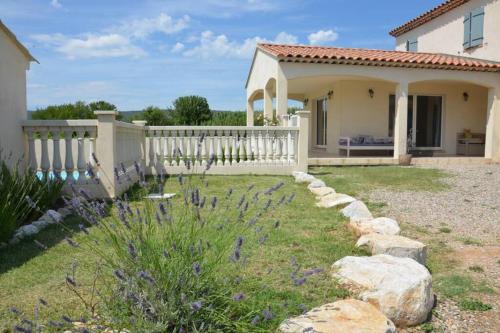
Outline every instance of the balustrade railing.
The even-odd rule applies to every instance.
[[[116,197],[140,178],[135,167],[145,174],[156,174],[162,170],[170,173],[193,172],[207,172],[217,174],[288,174],[294,170],[307,170],[308,128],[308,112],[300,113],[298,126],[284,127],[182,126],[145,126],[145,121],[137,121],[132,124],[116,120],[116,111],[96,111],[97,120],[36,120],[22,122],[27,141],[27,161],[32,169],[44,178],[60,176],[71,184],[85,185],[99,197]]]
[[[41,173],[42,177],[61,177],[75,183],[87,182],[89,176],[86,169],[96,167],[91,155],[95,152],[95,142],[97,135],[97,120],[56,120],[54,121],[27,121],[23,123],[24,132],[26,133],[28,146],[28,159],[30,167],[35,171]]]
[[[159,166],[165,167],[189,168],[203,167],[210,163],[211,169],[246,168],[253,167],[273,171],[272,167],[290,167],[297,164],[297,145],[299,132],[297,127],[239,127],[217,126],[145,126],[148,155],[147,164],[153,174]]]

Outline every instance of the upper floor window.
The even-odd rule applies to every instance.
[[[483,38],[484,22],[484,8],[480,7],[473,10],[464,17],[464,41],[463,45],[465,49],[470,48],[477,46],[482,45],[484,37]]]
[[[417,52],[418,50],[418,42],[417,38],[415,38],[413,39],[407,40],[406,45],[406,51],[413,52]]]

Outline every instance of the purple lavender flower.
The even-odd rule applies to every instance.
[[[201,273],[201,267],[200,263],[196,262],[192,264],[192,266],[194,274],[197,276],[199,276]]]
[[[131,258],[135,260],[137,257],[137,251],[132,241],[129,241],[128,244],[128,252]]]
[[[140,271],[138,275],[138,276],[146,281],[151,285],[153,285],[157,282],[154,279],[148,272],[144,271]]]
[[[306,281],[306,278],[304,277],[302,278],[297,278],[293,280],[295,286],[299,286],[303,285]]]
[[[10,311],[11,312],[17,316],[21,316],[22,314],[16,307],[12,307],[9,309]]]
[[[306,313],[308,310],[307,306],[303,304],[299,304],[298,307],[301,311],[302,313]]]
[[[172,243],[172,248],[174,252],[177,251],[177,245],[175,241]]]
[[[87,166],[86,171],[90,178],[95,178],[95,174],[94,173],[93,168],[90,162],[86,164],[88,165]]]
[[[226,198],[229,198],[232,194],[234,190],[232,189],[234,188],[229,188],[227,192]]]
[[[247,190],[248,192],[252,190],[255,186],[256,185],[252,184],[248,186]]]
[[[52,219],[57,223],[64,221],[62,215],[57,212],[53,210],[48,210],[47,212],[48,216]]]
[[[236,301],[240,301],[244,299],[245,298],[245,294],[242,292],[240,292],[238,293],[233,296],[233,300]]]
[[[119,280],[123,281],[126,281],[126,278],[123,272],[124,271],[119,270],[115,270],[114,272],[115,278],[116,276]]]
[[[195,312],[199,311],[202,307],[202,302],[200,301],[196,301],[191,303],[191,310],[192,308],[193,312]]]
[[[45,306],[48,306],[48,302],[42,298],[39,298],[39,303]]]
[[[215,209],[218,200],[216,196],[214,196],[211,201],[211,205],[212,209]]]
[[[314,269],[308,270],[303,273],[304,276],[310,276],[320,273],[324,271],[324,269],[320,268],[316,268]]]
[[[14,328],[14,329],[16,332],[25,333],[32,333],[32,330],[28,328],[25,328],[19,325],[16,325]]]
[[[255,326],[260,322],[260,317],[261,316],[257,315],[252,319],[251,323],[254,327]]]
[[[272,199],[268,199],[268,200],[265,205],[263,209],[265,210],[269,209],[270,205],[271,207]]]
[[[162,215],[166,215],[167,212],[164,204],[162,203],[160,203],[159,206],[160,211]]]
[[[127,174],[127,171],[125,166],[123,162],[120,163],[121,171],[124,173],[122,174]]]
[[[268,321],[274,318],[274,315],[271,310],[271,307],[269,307],[269,308],[262,311],[262,314],[264,318],[264,321]]]
[[[161,218],[158,212],[158,210],[155,215],[157,223],[161,226],[162,225]]]
[[[120,180],[120,176],[119,173],[118,168],[114,167],[114,171],[115,179],[119,181]]]
[[[137,174],[138,176],[140,173],[140,167],[137,161],[134,161],[134,167]]]
[[[64,314],[61,318],[65,321],[71,324],[73,323],[73,321],[69,316],[65,315]]]
[[[79,229],[87,235],[89,235],[89,231],[88,230],[84,225],[85,224],[79,224]]]
[[[170,256],[169,252],[165,249],[164,251],[163,249],[163,255],[165,258],[169,258]]]
[[[287,203],[291,203],[294,199],[296,195],[295,193],[292,193],[289,197],[287,201]]]
[[[276,229],[280,226],[280,222],[278,219],[274,224],[274,229]]]

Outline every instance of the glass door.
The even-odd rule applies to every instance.
[[[442,117],[442,109],[443,101],[442,96],[417,96],[416,109],[417,110],[415,118],[414,133],[415,148],[441,148]]]
[[[327,98],[317,99],[316,106],[316,145],[322,147],[326,147],[327,127]]]

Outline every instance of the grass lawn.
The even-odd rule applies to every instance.
[[[308,192],[305,184],[295,184],[292,177],[262,176],[209,176],[208,180],[212,192],[222,195],[231,186],[237,193],[244,193],[252,183],[257,188],[265,189],[283,180],[286,184],[278,193],[296,193],[296,198],[292,203],[273,213],[272,218],[281,220],[281,228],[269,237],[265,247],[258,249],[245,273],[245,292],[256,296],[250,301],[260,308],[271,306],[275,317],[268,326],[272,332],[286,316],[298,314],[303,306],[310,308],[345,297],[349,294],[329,277],[329,268],[333,262],[347,255],[366,255],[364,251],[355,248],[355,239],[346,227],[346,221],[336,209],[316,209],[314,196]],[[80,248],[70,248],[63,239],[69,232],[77,242],[85,236],[78,231],[78,218],[70,218],[65,222],[73,231],[64,230],[59,226],[52,226],[37,235],[36,239],[49,247],[43,252],[30,239],[0,251],[0,332],[13,327],[7,308],[14,306],[27,313],[33,312],[34,305],[41,296],[51,305],[42,311],[40,316],[59,320],[62,313],[77,319],[84,309],[77,297],[68,290],[65,284],[65,277],[75,263],[78,267],[77,273],[78,283],[88,290],[92,285],[96,264],[94,256]],[[363,197],[364,192],[379,187],[386,187],[399,190],[418,190],[437,191],[445,186],[439,181],[445,174],[434,170],[393,167],[361,167],[329,168],[311,168],[312,173],[340,192]],[[300,287],[295,286],[289,276],[293,270],[291,262],[293,256],[303,269],[321,268],[325,271],[310,278]],[[177,182],[172,179],[167,181],[165,192],[178,190]],[[174,207],[176,201],[182,199],[178,197],[174,199]]]

